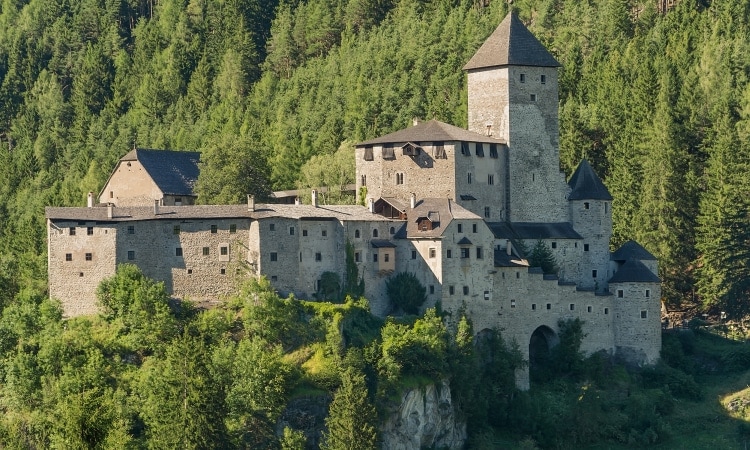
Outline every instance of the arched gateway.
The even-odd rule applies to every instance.
[[[535,374],[543,370],[548,366],[550,354],[550,349],[559,344],[559,339],[556,333],[546,325],[541,325],[532,334],[529,341],[529,368],[531,381],[535,379]]]

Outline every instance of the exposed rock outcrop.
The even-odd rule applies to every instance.
[[[411,389],[403,393],[401,403],[395,407],[381,428],[382,450],[407,450],[423,448],[439,448],[458,449],[463,448],[466,438],[466,423],[458,420],[455,411],[448,382],[445,381],[437,385],[433,384],[423,387]]]

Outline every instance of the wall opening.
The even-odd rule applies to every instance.
[[[559,343],[559,339],[555,332],[550,328],[546,326],[540,326],[532,333],[529,343],[529,362],[530,380],[535,383],[544,378],[544,373],[550,369],[551,358],[550,357],[550,350]]]

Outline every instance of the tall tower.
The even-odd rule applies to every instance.
[[[491,135],[507,142],[506,167],[506,217],[510,222],[568,222],[565,198],[567,191],[564,174],[559,169],[558,78],[557,69],[560,65],[554,58],[513,13],[509,14],[464,67],[468,74],[468,124],[471,131]]]

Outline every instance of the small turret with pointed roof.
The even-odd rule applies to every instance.
[[[570,179],[568,184],[572,190],[568,198],[570,200],[582,200],[586,199],[593,200],[602,200],[611,201],[612,197],[608,190],[586,159],[583,159]]]

